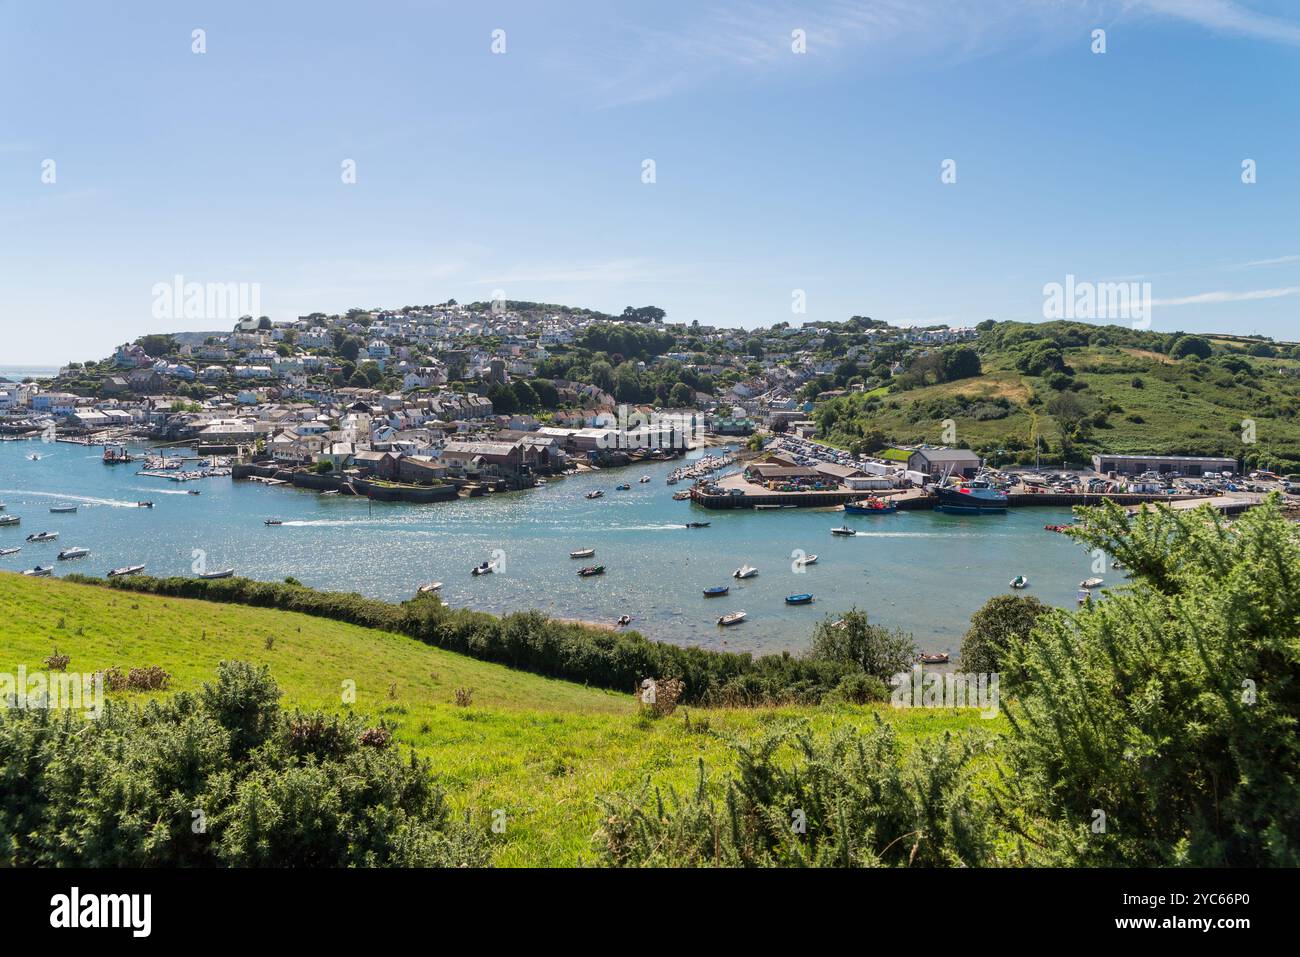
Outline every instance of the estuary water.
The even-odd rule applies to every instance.
[[[1066,536],[1044,531],[1044,524],[1070,521],[1068,508],[1020,508],[1003,515],[956,516],[921,510],[880,516],[845,516],[841,511],[801,509],[712,511],[674,500],[665,479],[673,464],[659,463],[556,479],[537,489],[441,504],[388,504],[224,478],[179,483],[135,474],[143,464],[103,465],[99,448],[25,441],[0,443],[0,514],[21,515],[21,526],[0,527],[0,549],[22,545],[22,553],[0,558],[0,571],[15,571],[52,563],[56,574],[103,574],[111,567],[145,563],[148,575],[190,575],[200,552],[209,570],[234,566],[237,575],[270,581],[292,576],[313,587],[353,591],[388,600],[409,599],[421,583],[441,580],[447,604],[497,612],[535,608],[556,617],[610,623],[626,613],[646,636],[686,644],[759,653],[804,649],[816,620],[857,606],[878,623],[911,631],[925,651],[957,651],[971,614],[1021,572],[1031,579],[1026,594],[1060,606],[1073,606],[1078,581],[1093,575],[1090,553]],[[720,614],[746,610],[747,621],[724,630],[715,624]],[[90,557],[66,562],[54,561],[60,548],[91,548]],[[60,532],[56,543],[27,544],[25,535],[44,530]],[[737,582],[731,573],[745,562],[759,568],[757,577]],[[491,559],[500,565],[495,574],[471,577],[471,567]],[[791,560],[798,553],[819,555],[817,564],[798,571]],[[580,579],[579,566],[604,563],[605,575]],[[786,606],[785,595],[813,593],[810,606]],[[861,531],[855,538],[834,537],[829,530],[844,523]],[[569,551],[594,546],[595,558],[571,561]],[[704,598],[704,587],[730,585],[726,597]],[[76,514],[50,514],[50,505],[78,504]],[[584,493],[604,488],[606,497],[589,501]],[[686,529],[688,521],[709,521],[709,528]],[[142,499],[155,502],[152,510],[135,507]],[[267,517],[281,518],[281,526],[264,526]]]

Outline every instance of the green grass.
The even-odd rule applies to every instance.
[[[647,779],[681,788],[692,787],[701,758],[716,781],[733,765],[727,737],[751,735],[770,725],[803,720],[822,733],[834,726],[870,722],[874,712],[897,724],[904,741],[964,728],[1004,729],[1004,719],[981,720],[975,712],[846,707],[710,710],[689,708],[692,723],[708,722],[709,733],[688,732],[683,712],[655,721],[642,718],[632,697],[521,672],[424,645],[411,638],[289,612],[135,594],[86,585],[0,574],[0,670],[35,669],[55,650],[71,656],[69,671],[89,672],[110,667],[161,666],[172,675],[171,690],[193,689],[214,677],[218,661],[236,659],[267,665],[285,693],[284,705],[341,712],[344,682],[355,682],[355,712],[394,723],[396,738],[431,760],[455,807],[487,829],[496,810],[504,811],[506,823],[494,860],[500,865],[572,865],[593,859],[590,840],[600,823],[599,795],[635,788]],[[456,688],[473,687],[473,705],[461,708],[453,702]],[[121,693],[113,697],[144,701],[143,693]]]

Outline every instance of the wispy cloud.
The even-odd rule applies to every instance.
[[[622,21],[611,26],[620,42],[610,43],[608,34],[584,62],[582,84],[605,107],[670,97],[718,76],[766,73],[777,69],[820,68],[870,55],[872,62],[883,63],[941,55],[946,62],[981,57],[1010,49],[1053,48],[1080,41],[1091,28],[1129,19],[1175,20],[1195,24],[1216,33],[1300,46],[1300,22],[1264,13],[1238,0],[901,0],[806,0],[800,3],[732,0],[715,5],[692,7],[675,19],[670,8],[656,8],[656,27]],[[792,54],[792,30],[805,31],[807,57]]]
[[[1219,290],[1183,297],[1152,300],[1152,306],[1171,307],[1190,305],[1218,304],[1275,299],[1300,295],[1300,286],[1240,291]]]
[[[1234,268],[1238,269],[1268,266],[1300,262],[1300,254],[1293,254],[1277,257],[1257,260],[1234,264],[1227,268]]]

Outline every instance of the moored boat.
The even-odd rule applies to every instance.
[[[12,548],[0,549],[0,557],[16,554],[21,552],[21,547],[10,547]]]
[[[1001,513],[1007,511],[1008,497],[1005,492],[982,480],[971,480],[954,487],[941,485],[936,492],[938,500],[936,510],[959,514]]]
[[[588,499],[596,499],[604,496],[604,491],[599,489],[598,489],[587,492],[585,496]]]
[[[918,657],[919,661],[924,664],[947,664],[950,660],[950,655],[947,653],[921,653]]]
[[[615,490],[630,490],[631,485],[627,483],[623,483],[615,486]]]
[[[1099,587],[1105,582],[1102,578],[1094,577],[1083,580],[1079,583],[1079,587],[1083,589],[1091,589]]]
[[[579,570],[577,574],[582,577],[589,577],[599,575],[603,575],[605,571],[605,567],[604,564],[586,567]]]
[[[814,598],[813,594],[803,593],[805,594],[790,595],[785,598],[785,603],[791,605],[798,605],[809,604],[813,602]]]
[[[817,563],[818,559],[818,555],[812,554],[795,559],[794,564],[799,567],[803,567]]]
[[[477,576],[492,573],[496,570],[492,562],[488,561],[484,561],[473,568],[471,574]]]
[[[442,582],[435,581],[420,585],[417,590],[417,594],[428,594],[433,593],[441,589],[444,586]]]
[[[733,573],[733,577],[737,579],[747,579],[755,576],[758,572],[758,568],[744,564]]]
[[[1014,589],[1023,589],[1029,584],[1028,579],[1024,574],[1018,575],[1010,581],[1009,586]]]
[[[83,547],[72,547],[59,552],[57,556],[58,560],[70,560],[85,557],[90,554],[90,549]]]
[[[1076,602],[1081,605],[1089,603],[1092,598],[1091,592],[1085,589],[1079,589],[1076,594]]]
[[[713,586],[702,589],[704,597],[718,597],[727,595],[729,592],[729,586]]]
[[[12,526],[20,524],[21,519],[19,516],[9,515],[0,515],[0,527],[8,526]]]
[[[228,578],[233,576],[234,572],[234,567],[230,567],[211,572],[209,572],[197,575],[198,578],[204,580],[212,580]]]
[[[648,483],[651,481],[651,477],[648,475],[644,475],[639,478],[639,483]]]
[[[588,558],[594,556],[596,550],[594,547],[590,547],[572,551],[569,553],[571,559],[575,559]]]
[[[36,543],[54,541],[59,537],[59,533],[55,532],[41,532],[28,535],[26,539],[29,543]]]
[[[49,511],[50,513],[59,514],[76,513],[78,506],[74,505],[59,505],[57,506],[50,506]]]
[[[21,574],[31,577],[50,577],[53,572],[53,566],[38,566],[25,571]]]
[[[873,496],[864,500],[847,503],[843,506],[843,511],[847,514],[884,514],[897,512],[898,508],[897,503]]]
[[[632,619],[631,615],[623,614],[617,621],[617,627],[624,627],[631,623]]]
[[[729,626],[737,624],[743,621],[746,617],[746,612],[742,610],[726,614],[718,618],[717,623],[720,626]]]
[[[107,573],[107,577],[120,577],[134,575],[143,571],[146,566],[142,564],[124,566],[112,569]]]

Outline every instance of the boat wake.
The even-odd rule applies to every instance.
[[[28,489],[0,489],[0,493],[13,495],[32,496],[38,496],[44,498],[53,498],[65,501],[89,505],[102,505],[110,507],[131,508],[137,508],[137,501],[125,501],[72,494],[68,493],[36,491]]]

